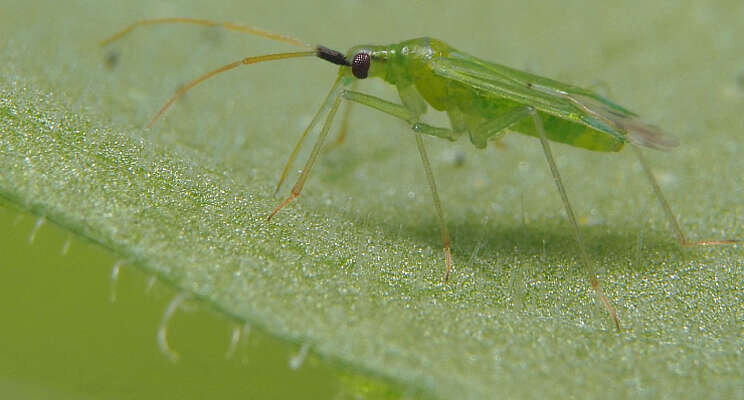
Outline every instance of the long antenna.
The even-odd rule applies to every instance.
[[[320,45],[316,46],[308,44],[291,37],[270,32],[254,27],[194,18],[158,18],[154,19],[144,19],[131,24],[100,42],[101,47],[119,39],[128,34],[138,27],[150,25],[179,23],[184,24],[192,24],[206,26],[218,26],[228,30],[249,34],[311,50],[296,52],[278,53],[249,57],[230,63],[198,77],[176,91],[147,124],[148,130],[175,101],[193,87],[210,78],[223,72],[234,69],[242,65],[254,64],[266,61],[278,60],[301,57],[316,56],[337,65],[350,66],[349,62],[342,53]]]
[[[114,41],[119,39],[132,31],[137,27],[149,25],[174,23],[191,24],[213,27],[216,26],[229,30],[254,35],[300,47],[311,49],[315,49],[315,46],[305,43],[295,38],[288,36],[272,33],[259,28],[248,26],[239,25],[227,22],[220,22],[202,19],[188,18],[156,18],[154,19],[146,19],[135,22],[118,32],[100,42],[100,46],[105,46]]]
[[[216,75],[226,71],[234,69],[242,65],[247,65],[254,64],[266,61],[278,60],[292,58],[313,56],[317,55],[316,51],[305,51],[301,52],[279,53],[244,58],[240,60],[227,64],[195,79],[190,82],[176,91],[171,97],[152,118],[146,126],[148,130],[159,118],[175,101],[189,90],[200,83]]]

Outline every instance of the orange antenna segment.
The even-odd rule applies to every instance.
[[[297,39],[287,36],[273,33],[255,27],[239,25],[226,22],[220,22],[208,20],[191,18],[157,18],[155,19],[146,19],[135,22],[125,28],[102,41],[99,45],[104,46],[126,35],[138,27],[148,25],[175,23],[193,24],[205,26],[218,26],[228,30],[249,34],[266,38],[272,40],[285,43],[299,47],[308,48],[314,48],[315,46],[305,43]]]
[[[300,52],[278,53],[244,58],[235,62],[225,65],[199,77],[190,82],[176,91],[171,97],[147,124],[148,130],[158,118],[180,97],[189,90],[200,83],[216,75],[226,71],[234,69],[242,65],[254,64],[266,61],[279,60],[293,58],[315,56],[317,51],[304,51]]]

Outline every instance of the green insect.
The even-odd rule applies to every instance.
[[[223,66],[197,78],[178,90],[155,115],[148,124],[148,128],[184,93],[198,84],[218,74],[244,65],[300,57],[317,57],[339,66],[338,76],[322,105],[292,151],[276,188],[280,188],[304,140],[325,115],[318,137],[302,171],[289,196],[270,213],[269,220],[280,210],[299,196],[318,157],[340,104],[344,100],[364,105],[405,121],[412,128],[440,224],[446,270],[445,281],[449,278],[451,268],[450,239],[436,185],[422,137],[428,135],[454,141],[465,133],[476,148],[484,148],[489,141],[500,139],[508,130],[534,136],[539,139],[574,233],[582,262],[588,273],[590,282],[598,297],[612,318],[617,330],[621,329],[614,307],[604,294],[587,252],[571,205],[552,154],[549,140],[594,151],[617,152],[630,142],[681,245],[713,245],[737,243],[735,240],[688,241],[641,152],[640,147],[667,150],[678,146],[677,140],[663,133],[659,128],[642,122],[636,114],[588,90],[485,61],[455,49],[439,40],[425,37],[388,45],[365,45],[353,47],[345,54],[320,45],[312,46],[293,38],[268,32],[257,28],[192,18],[164,18],[137,21],[103,41],[105,45],[127,34],[139,26],[169,23],[181,23],[220,27],[306,48],[306,51],[271,54],[245,58]],[[355,83],[366,78],[380,78],[397,88],[401,103],[395,103],[353,90]],[[437,127],[421,122],[420,118],[427,111],[427,104],[437,110],[447,112],[452,127]],[[337,142],[342,140],[346,130],[342,129]]]

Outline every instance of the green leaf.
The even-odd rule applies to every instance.
[[[534,397],[742,397],[744,334],[744,270],[741,246],[679,250],[630,152],[615,156],[553,146],[607,294],[616,303],[625,331],[617,335],[589,286],[536,140],[510,134],[505,149],[476,149],[427,139],[452,235],[455,269],[451,283],[444,284],[438,228],[411,135],[403,126],[373,111],[354,108],[349,142],[322,157],[300,198],[268,224],[264,218],[281,200],[270,195],[289,151],[333,80],[334,69],[312,59],[258,66],[224,75],[188,94],[150,132],[138,129],[175,88],[202,72],[246,55],[274,51],[281,46],[250,39],[246,43],[224,32],[187,27],[166,27],[139,32],[109,49],[95,49],[94,42],[148,11],[125,12],[115,2],[105,17],[92,10],[50,4],[34,16],[10,6],[3,13],[19,16],[1,29],[6,38],[0,75],[0,197],[101,245],[216,310],[288,342],[309,345],[310,351],[351,371],[350,386],[367,379],[396,383],[406,392],[441,398]],[[536,59],[540,73],[586,85],[607,78],[618,102],[676,132],[684,141],[679,153],[652,155],[658,176],[690,238],[741,237],[744,216],[741,145],[743,91],[735,80],[743,64],[737,13],[705,8],[708,23],[682,12],[665,25],[662,9],[625,10],[638,29],[613,29],[606,11],[574,5],[590,23],[583,32],[610,30],[583,49],[584,34],[560,33],[546,43],[528,39],[498,45],[432,24],[427,28],[453,45],[493,61],[523,63]],[[408,23],[447,13],[410,6],[387,23],[405,27],[391,31],[373,23],[389,16],[383,9],[364,9],[369,19],[350,35],[333,23],[315,31],[300,24],[313,9],[297,6],[288,17],[253,18],[248,11],[242,22],[257,23],[280,32],[295,30],[340,47],[368,41],[395,41],[422,34]],[[561,5],[508,26],[547,36],[570,23],[558,17],[572,8]],[[462,7],[452,18],[462,18],[458,29],[508,32],[478,15],[501,15]],[[194,6],[176,14],[221,17]],[[391,96],[382,85],[371,84],[371,92]]]

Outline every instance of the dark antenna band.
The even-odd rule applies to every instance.
[[[337,65],[348,66],[352,65],[348,62],[343,54],[335,50],[333,50],[319,44],[316,49],[316,55],[320,58],[330,62]]]

